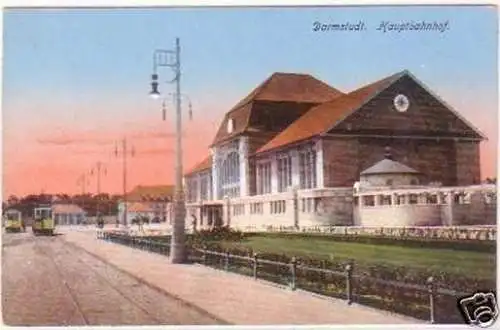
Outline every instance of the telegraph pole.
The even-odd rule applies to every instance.
[[[106,174],[106,168],[104,167],[102,162],[98,161],[95,166],[95,168],[92,168],[90,172],[92,176],[94,174],[94,170],[96,171],[97,189],[97,205],[96,216],[99,220],[100,212],[100,204],[101,184],[101,174],[102,172],[105,176]]]
[[[127,227],[127,157],[130,152],[130,156],[134,156],[135,152],[133,147],[131,148],[127,146],[127,142],[126,138],[122,138],[122,149],[121,151],[123,167],[123,206],[124,204],[123,212],[124,210],[123,217],[123,225]],[[118,153],[118,147],[117,146],[115,150],[115,154],[118,158],[119,151]]]

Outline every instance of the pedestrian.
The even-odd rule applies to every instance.
[[[192,224],[193,232],[196,233],[197,231],[197,219],[195,215],[193,214],[191,215],[192,219]]]

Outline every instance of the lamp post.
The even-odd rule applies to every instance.
[[[176,92],[174,93],[176,102],[176,121],[175,176],[174,207],[174,218],[172,231],[170,255],[170,261],[173,263],[182,263],[186,261],[185,240],[185,219],[186,209],[182,181],[183,166],[182,161],[182,128],[181,95],[181,77],[180,54],[180,41],[177,37],[175,50],[166,50],[160,49],[154,51],[153,60],[154,65],[151,85],[152,89],[150,96],[154,98],[159,98],[160,94],[158,90],[158,78],[157,69],[160,67],[169,67],[174,71],[175,77],[168,83],[176,83]]]

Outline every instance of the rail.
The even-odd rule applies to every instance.
[[[467,296],[466,292],[461,292],[437,286],[433,277],[427,278],[426,284],[412,283],[384,279],[366,275],[354,273],[354,265],[352,261],[347,263],[342,270],[337,270],[313,267],[301,264],[294,256],[289,263],[264,259],[257,253],[246,256],[232,254],[227,252],[212,251],[205,248],[189,248],[189,261],[198,262],[206,266],[217,266],[226,271],[233,271],[230,266],[235,266],[236,261],[244,262],[243,268],[247,267],[251,270],[245,274],[250,275],[255,279],[285,276],[288,282],[283,284],[292,290],[305,289],[297,284],[307,282],[306,271],[321,276],[331,276],[330,281],[343,284],[344,292],[337,295],[343,297],[349,305],[355,301],[355,282],[361,284],[369,282],[399,290],[404,290],[418,292],[423,295],[427,295],[427,314],[426,319],[431,323],[436,323],[436,313],[437,305],[436,301],[438,296],[445,296],[456,299]],[[170,251],[170,244],[156,241],[149,238],[141,238],[111,232],[99,231],[97,238],[168,256]],[[281,272],[277,271],[274,275],[261,269],[266,266],[280,267]],[[216,256],[218,260],[208,260]],[[316,291],[305,288],[306,291]],[[322,291],[319,295],[325,295]]]

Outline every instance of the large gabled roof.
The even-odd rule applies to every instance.
[[[212,166],[212,157],[209,155],[201,162],[197,164],[183,175],[188,176],[193,174],[198,173],[202,171],[210,169]]]
[[[476,128],[449,105],[441,99],[408,71],[408,70],[404,70],[365,86],[354,91],[319,105],[315,106],[266,144],[256,151],[258,153],[265,152],[321,135],[326,133],[384,90],[404,76],[407,75],[423,88],[474,131],[480,138],[485,139],[485,136]]]
[[[329,130],[334,124],[343,120],[346,116],[359,108],[370,99],[402,76],[405,72],[403,71],[390,76],[365,86],[354,91],[317,106],[311,109],[297,120],[281,133],[259,149],[257,153],[263,152],[278,148],[289,144],[307,139],[316,136]]]
[[[278,102],[292,102],[297,103],[320,104],[343,95],[343,93],[336,89],[308,74],[288,73],[278,72],[273,74],[233,107],[225,116],[212,143],[214,145],[228,139],[245,132],[248,128],[250,117],[254,103],[259,101]],[[230,134],[226,130],[226,125],[229,118],[233,120],[234,129]]]

